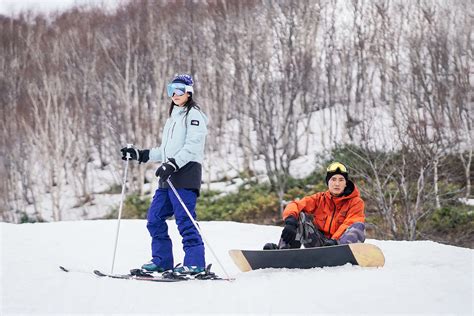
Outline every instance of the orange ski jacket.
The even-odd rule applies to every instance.
[[[364,205],[364,201],[361,199],[359,189],[350,181],[348,181],[348,186],[352,186],[353,190],[348,195],[337,197],[331,195],[329,191],[317,193],[289,203],[284,210],[283,215],[283,220],[291,216],[298,218],[301,211],[313,215],[313,224],[324,233],[326,237],[338,240],[343,235],[347,228],[356,222],[365,222]]]

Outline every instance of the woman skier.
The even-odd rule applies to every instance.
[[[175,77],[167,87],[167,93],[171,100],[168,112],[169,116],[163,129],[161,146],[150,149],[140,150],[133,148],[121,148],[123,160],[129,152],[131,159],[144,163],[149,161],[162,163],[155,173],[159,180],[159,186],[155,193],[147,214],[147,227],[152,239],[151,243],[152,257],[151,261],[143,265],[142,270],[161,272],[172,269],[174,265],[172,242],[168,234],[166,219],[174,215],[182,241],[185,254],[183,265],[174,269],[174,272],[186,274],[197,274],[205,271],[205,250],[201,236],[168,184],[166,180],[170,180],[195,220],[196,216],[195,208],[201,184],[202,172],[202,166],[208,119],[193,99],[193,78],[186,73]]]

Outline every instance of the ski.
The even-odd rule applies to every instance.
[[[105,273],[99,270],[92,270],[93,274],[99,277],[104,277],[116,279],[123,279],[144,281],[155,282],[178,282],[183,281],[206,280],[212,280],[231,281],[235,279],[222,278],[218,276],[214,273],[210,271],[211,264],[206,267],[204,272],[193,275],[182,274],[175,272],[171,270],[158,274],[145,271],[141,269],[132,269],[129,274],[115,274]],[[59,266],[60,269],[65,272],[84,272],[86,271],[73,270],[66,268],[63,266]]]
[[[94,270],[93,273],[97,276],[102,277],[106,277],[116,279],[121,279],[138,280],[142,281],[159,282],[175,282],[186,281],[190,279],[184,278],[167,278],[160,276],[155,276],[151,275],[147,276],[141,276],[129,274],[119,275],[121,274],[110,274],[104,273],[98,270]]]

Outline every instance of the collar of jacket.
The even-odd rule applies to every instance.
[[[186,107],[182,106],[184,107],[180,107],[176,105],[173,108],[171,115],[173,117],[177,117],[182,115],[182,114],[186,113]]]

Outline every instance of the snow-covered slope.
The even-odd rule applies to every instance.
[[[232,248],[258,249],[266,242],[277,240],[281,229],[277,227],[225,222],[202,222],[201,227],[225,268],[236,280],[232,282],[220,281],[181,282],[169,284],[97,278],[91,273],[66,273],[59,270],[59,265],[82,271],[97,269],[110,271],[115,235],[116,221],[83,221],[17,225],[0,223],[1,237],[0,315],[23,314],[77,313],[124,314],[218,313],[223,314],[239,313],[270,314],[284,313],[325,314],[450,314],[473,315],[473,260],[474,250],[444,245],[428,241],[406,242],[367,240],[383,249],[387,264],[382,268],[363,268],[347,265],[342,267],[305,270],[263,270],[240,273],[226,252]],[[144,220],[125,220],[121,225],[119,244],[114,272],[126,272],[131,268],[138,267],[149,258],[149,239]],[[173,239],[176,263],[182,261],[181,241],[174,222],[169,222],[170,234]],[[222,271],[207,250],[207,262],[214,262],[213,270],[222,275]]]

